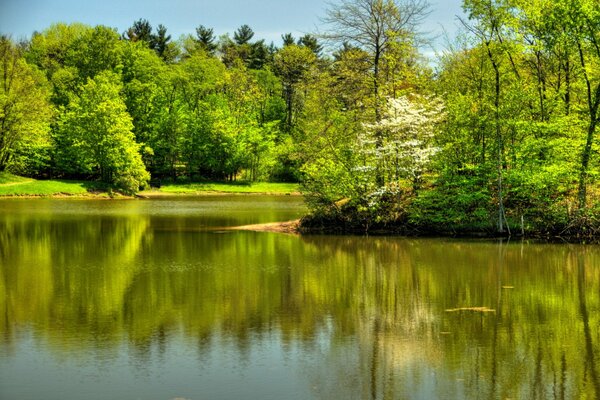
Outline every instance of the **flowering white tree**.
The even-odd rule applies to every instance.
[[[432,157],[439,149],[433,145],[433,138],[435,134],[436,126],[444,116],[444,107],[442,101],[434,97],[413,95],[396,98],[388,98],[384,116],[379,122],[365,125],[365,130],[358,139],[358,151],[363,160],[363,165],[358,168],[362,171],[368,171],[378,176],[375,191],[386,191],[399,185],[400,180],[408,180],[416,191],[422,182],[423,175],[431,161]]]

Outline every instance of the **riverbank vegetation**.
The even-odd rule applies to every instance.
[[[320,33],[296,38],[284,33],[281,46],[255,38],[251,27],[243,25],[232,34],[216,37],[211,29],[200,24],[194,32],[173,41],[166,27],[140,19],[122,34],[106,26],[55,24],[19,44],[4,36],[0,41],[1,79],[0,169],[33,178],[67,178],[102,182],[108,187],[131,194],[154,182],[203,181],[300,181],[312,214],[302,222],[306,229],[357,231],[389,230],[406,233],[465,233],[472,232],[594,236],[600,233],[599,153],[597,127],[600,121],[600,11],[595,0],[539,1],[505,0],[464,0],[463,33],[452,39],[433,69],[420,53],[427,39],[419,26],[430,10],[425,0],[341,0],[325,13]]]

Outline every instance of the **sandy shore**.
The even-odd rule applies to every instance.
[[[269,223],[238,226],[225,228],[227,230],[241,230],[248,231],[267,232],[288,233],[292,233],[296,234],[299,233],[299,229],[300,219],[290,221]]]

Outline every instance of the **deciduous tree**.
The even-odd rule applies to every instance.
[[[120,95],[122,88],[119,76],[111,72],[105,71],[92,78],[85,84],[79,97],[73,100],[60,120],[60,128],[61,144],[71,146],[68,156],[75,157],[79,168],[128,193],[135,192],[145,185],[150,177],[144,167],[139,151],[140,146],[135,142],[132,120]]]
[[[43,152],[47,150],[49,143],[48,137],[51,109],[49,102],[49,87],[44,75],[33,66],[28,64],[22,54],[22,48],[14,44],[7,36],[0,36],[0,171],[12,168],[18,172],[29,174],[37,173],[44,163]]]

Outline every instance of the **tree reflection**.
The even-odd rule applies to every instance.
[[[587,303],[587,296],[586,287],[588,283],[586,277],[586,268],[582,253],[576,254],[578,271],[578,290],[579,306],[581,317],[583,324],[583,328],[585,347],[585,367],[589,367],[589,372],[592,386],[595,392],[595,397],[600,399],[600,380],[595,359],[596,357],[590,327],[590,320]]]
[[[37,340],[52,342],[55,352],[68,354],[82,347],[114,352],[126,342],[138,364],[143,364],[153,352],[164,353],[177,334],[197,344],[200,360],[222,341],[234,343],[241,357],[250,357],[252,346],[277,336],[286,352],[298,346],[321,355],[317,366],[303,372],[321,398],[399,398],[415,396],[439,398],[600,398],[600,386],[597,367],[598,348],[592,333],[600,322],[598,313],[589,311],[600,309],[600,249],[593,247],[374,237],[294,236],[247,232],[218,233],[189,230],[165,230],[166,220],[139,215],[119,218],[98,217],[81,220],[0,219],[0,305],[3,348],[9,348],[23,328],[34,330]],[[486,307],[496,312],[478,312],[472,307]],[[575,326],[583,325],[583,335],[575,334]]]

